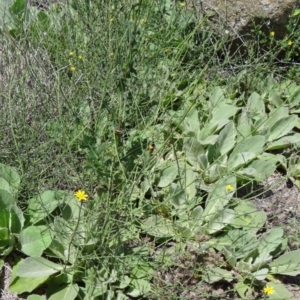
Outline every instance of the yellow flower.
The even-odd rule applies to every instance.
[[[168,47],[166,50],[165,48],[165,53],[171,52],[170,51],[170,49]]]
[[[80,201],[86,201],[88,197],[88,195],[84,192],[86,191],[80,190],[79,190],[74,194],[76,198]]]
[[[70,51],[69,54],[70,57],[74,55],[74,52]]]
[[[111,18],[109,20],[111,24],[114,20],[114,18]]]
[[[275,293],[273,292],[275,292],[273,287],[271,286],[266,285],[264,288],[264,292],[268,295],[271,295]]]
[[[228,184],[227,186],[226,184],[226,190],[229,192],[233,191],[234,189],[232,185]]]
[[[146,19],[142,19],[141,22],[143,24],[144,24],[148,21]]]
[[[80,60],[84,59],[83,58],[82,55],[79,55],[78,58]]]
[[[182,7],[186,6],[185,5],[185,3],[183,2],[179,2],[179,5]]]
[[[289,47],[290,46],[294,43],[290,40],[288,42]]]
[[[112,57],[114,54],[113,52],[110,52],[109,55],[110,56]]]
[[[273,31],[271,31],[270,34],[271,37],[274,37],[275,36],[275,32]]]
[[[76,71],[76,67],[75,66],[71,66],[70,69],[73,73],[74,72]]]

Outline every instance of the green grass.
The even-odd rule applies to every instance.
[[[232,224],[210,233],[206,232],[189,233],[186,229],[197,207],[205,208],[207,199],[229,199],[222,207],[229,213],[238,207],[246,214],[238,205],[242,197],[248,203],[259,183],[263,181],[265,171],[256,166],[262,176],[238,173],[241,168],[252,166],[252,162],[267,152],[276,162],[269,159],[269,167],[276,166],[271,175],[294,178],[299,186],[298,160],[290,161],[289,152],[298,153],[299,141],[291,151],[289,143],[279,149],[266,149],[278,138],[268,139],[248,162],[237,167],[224,167],[234,147],[248,137],[268,135],[263,127],[280,108],[287,107],[288,118],[298,117],[298,96],[292,96],[298,91],[299,73],[297,69],[299,28],[293,29],[289,38],[294,42],[290,45],[256,29],[252,39],[247,40],[242,52],[229,52],[230,37],[222,39],[208,28],[205,19],[197,19],[192,9],[170,1],[80,1],[52,4],[37,20],[25,21],[21,0],[15,2],[12,26],[1,29],[1,47],[0,94],[2,105],[0,128],[1,163],[16,169],[21,179],[16,199],[26,218],[24,227],[46,226],[68,253],[66,258],[45,248],[42,255],[65,268],[43,282],[47,288],[47,294],[59,296],[57,286],[61,284],[79,299],[128,299],[133,296],[142,299],[225,299],[236,294],[236,280],[227,284],[222,295],[217,295],[219,280],[208,279],[214,269],[229,270],[225,266],[229,258],[217,247],[208,247],[207,241],[213,241],[235,228]],[[237,110],[229,116],[228,137],[237,129],[231,144],[225,144],[220,153],[204,139],[220,136],[225,124],[208,129],[221,101],[226,102],[225,115],[230,109]],[[44,203],[38,195],[47,190],[64,192],[63,200],[37,222],[33,222],[35,203]],[[254,299],[261,299],[266,281],[240,273],[248,290],[252,289]],[[73,194],[78,190],[83,190],[90,196],[87,202],[78,206]],[[209,157],[209,164],[194,162],[200,152]],[[285,137],[299,129],[298,123],[279,137]],[[247,110],[251,129],[242,128]],[[202,146],[196,149],[188,138],[196,138]],[[21,245],[16,243],[12,255],[23,252]],[[274,90],[282,99],[279,105],[272,97]],[[257,238],[264,232],[264,225],[255,224],[259,230]],[[230,184],[233,188],[232,193],[221,189]],[[266,81],[267,75],[276,78],[272,83]],[[289,238],[294,244],[299,232]],[[291,88],[291,83],[283,85],[290,78],[295,85]],[[210,131],[208,136],[198,128]],[[74,204],[69,203],[68,197],[73,197]],[[210,287],[206,282],[216,283]],[[277,232],[279,240],[284,238]],[[66,216],[69,208],[71,216]]]

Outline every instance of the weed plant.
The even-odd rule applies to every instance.
[[[2,108],[0,123],[1,154],[0,159],[0,250],[2,266],[8,257],[14,262],[10,290],[31,299],[40,299],[39,287],[43,287],[48,299],[234,299],[295,299],[288,289],[276,280],[277,275],[296,275],[300,273],[299,252],[297,242],[298,231],[290,238],[284,225],[267,227],[268,215],[255,205],[250,193],[257,199],[257,186],[273,176],[285,181],[288,177],[299,188],[299,117],[300,89],[298,85],[299,11],[295,10],[287,27],[289,34],[284,40],[277,40],[275,31],[264,32],[255,26],[251,38],[243,46],[243,51],[230,51],[231,36],[219,37],[207,27],[206,19],[197,19],[189,3],[166,0],[89,1],[85,0],[52,2],[39,8],[23,0],[0,3],[1,28],[0,93]]]

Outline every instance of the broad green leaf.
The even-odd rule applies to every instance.
[[[251,287],[242,281],[243,279],[242,280],[236,283],[234,287],[234,288],[239,295],[242,299],[248,299],[247,293],[248,291],[252,291]]]
[[[206,202],[206,206],[203,213],[203,217],[207,221],[208,221],[213,217],[215,213],[220,211],[224,209],[226,204],[227,204],[233,195],[236,189],[236,178],[233,176],[226,176],[215,182],[215,183],[209,193]],[[227,186],[229,186],[233,189],[228,190]]]
[[[274,282],[268,282],[266,286],[273,287],[275,293],[268,295],[268,299],[273,300],[298,300],[294,298],[293,295],[283,284]]]
[[[37,288],[46,282],[50,277],[51,276],[45,276],[33,278],[22,277],[18,277],[17,275],[17,271],[20,265],[24,260],[22,258],[13,268],[12,279],[11,283],[9,287],[10,291],[15,292],[19,294],[22,294],[26,292],[30,293]]]
[[[52,262],[44,258],[40,257],[28,257],[20,263],[20,264],[17,271],[17,276],[21,277],[34,278],[46,276],[54,274],[60,271],[64,268],[64,266]]]
[[[202,176],[204,180],[205,183],[209,184],[215,182],[223,176],[227,174],[227,168],[218,164],[214,164],[207,169]]]
[[[209,269],[203,274],[203,280],[206,282],[211,284],[217,282],[221,280],[226,280],[224,281],[230,282],[235,279],[234,278],[234,277],[230,271],[217,267],[213,267]]]
[[[199,221],[203,220],[202,219],[203,210],[202,206],[198,206],[196,207],[192,210],[191,215],[192,220]]]
[[[12,192],[10,185],[9,184],[4,178],[0,177],[0,190],[4,190],[11,194],[13,194],[13,190]]]
[[[190,134],[194,137],[197,137],[200,131],[200,124],[198,114],[198,112],[196,108],[194,108],[188,113],[187,117],[184,120],[181,126],[183,127],[183,132],[186,134]]]
[[[248,167],[244,169],[242,169],[237,172],[238,176],[242,176],[247,177],[248,174],[250,178],[254,178],[256,181],[260,182],[267,179],[268,178],[273,174],[277,167],[275,163],[271,161],[259,159],[256,159],[248,165]],[[248,172],[246,171],[250,169],[252,173],[246,173]],[[253,170],[255,171],[253,173],[252,169]]]
[[[197,192],[196,185],[196,176],[194,171],[190,169],[187,169],[185,175],[185,186],[187,195],[189,200],[191,200],[195,198]]]
[[[298,8],[299,9],[295,9],[292,15],[293,17],[299,15],[300,13],[300,9]]]
[[[233,122],[230,122],[222,129],[217,140],[216,144],[218,153],[222,156],[228,153],[235,145],[236,131]]]
[[[278,274],[294,276],[300,274],[300,250],[296,250],[294,251],[288,252],[282,255],[269,264],[269,266],[271,269],[270,273],[274,274]]]
[[[29,256],[35,256],[37,257],[42,255],[44,250],[49,247],[50,243],[51,245],[52,238],[50,230],[45,226],[30,226],[25,229],[21,231],[19,238],[20,246],[22,252]]]
[[[211,133],[212,133],[220,129],[228,123],[230,118],[234,116],[239,109],[239,108],[233,105],[223,104],[219,105],[218,105],[214,108],[213,108],[211,121],[210,121],[208,125],[211,130],[212,128]],[[214,127],[215,129],[214,131],[213,129]]]
[[[237,154],[242,153],[253,153],[257,155],[258,154],[262,152],[265,142],[265,137],[260,135],[256,135],[256,136],[246,138],[238,144],[237,145],[232,152],[229,158],[229,161],[233,160]]]
[[[247,108],[243,108],[238,120],[238,125],[236,129],[237,133],[237,142],[238,144],[245,139],[251,136],[252,134],[252,122],[248,115],[249,114],[246,109]]]
[[[275,91],[270,91],[268,97],[269,102],[275,106],[277,108],[279,108],[283,106],[283,104],[284,104],[282,99],[281,98],[279,93]]]
[[[64,200],[66,195],[62,192],[50,191],[46,191],[41,194],[29,200],[28,211],[31,217],[30,220],[32,224],[34,224],[42,220],[53,212],[59,205],[63,203]]]
[[[268,231],[262,234],[262,236],[257,240],[259,241],[258,250],[261,253],[270,253],[276,249],[281,243],[283,234],[283,230],[282,229],[277,227],[278,228],[273,227],[275,228],[272,228]]]
[[[218,87],[215,87],[209,99],[209,100],[211,104],[211,108],[213,109],[218,105],[225,103],[225,98],[222,90],[220,86],[216,86]]]
[[[298,117],[296,115],[292,115],[287,117],[286,117],[279,120],[270,128],[270,135],[268,138],[268,142],[270,142],[280,138],[285,135],[289,133],[295,126],[297,122]]]
[[[231,225],[237,228],[241,227],[249,231],[249,230],[254,233],[255,233],[263,227],[266,221],[267,217],[266,213],[263,211],[258,211],[256,206],[253,204],[249,202],[242,202],[242,203],[235,207],[234,212],[235,210],[235,215],[233,221],[232,219]]]
[[[269,143],[269,144],[266,149],[267,150],[274,150],[283,149],[297,143],[300,143],[300,133],[295,133],[295,134],[287,136],[285,136],[273,142]]]
[[[238,169],[243,166],[247,164],[257,156],[255,153],[251,152],[242,152],[237,154],[233,157],[230,157],[228,161],[228,167],[230,170],[234,170]],[[252,175],[256,173],[257,172],[252,173],[254,172],[249,173],[248,171],[249,176],[251,173]]]
[[[25,220],[23,213],[21,209],[15,205],[13,205],[10,209],[10,230],[12,233],[19,234],[21,230],[23,227]]]
[[[161,172],[158,184],[158,187],[162,187],[161,188],[169,186],[175,179],[177,177],[178,173],[178,168],[176,164],[172,165],[173,166],[168,167]]]
[[[151,285],[149,281],[144,279],[133,279],[132,281],[131,279],[130,287],[126,293],[128,295],[135,298],[141,296],[150,292],[151,290]]]
[[[150,235],[157,237],[169,237],[174,236],[175,233],[173,227],[173,223],[167,219],[164,218],[160,216],[152,216],[148,218],[142,223],[142,229]]]
[[[175,208],[180,209],[185,209],[188,203],[188,198],[186,193],[178,184],[172,183],[170,186],[171,203],[173,204]]]
[[[51,296],[47,299],[52,300],[73,300],[77,297],[79,290],[79,288],[77,284],[62,284],[64,285],[54,287],[50,287],[47,291],[47,295]]]
[[[205,154],[205,151],[202,145],[194,138],[184,138],[183,143],[183,149],[185,153],[187,159],[190,164],[195,167],[200,168],[200,166],[198,158],[201,154]]]
[[[300,102],[300,88],[298,88],[288,100],[291,108],[298,105]]]
[[[9,287],[10,291],[15,292],[19,294],[25,293],[26,292],[30,293],[43,284],[51,277],[49,276],[43,276],[41,277],[32,278],[24,277],[16,277],[12,282]]]
[[[286,107],[283,106],[270,112],[266,121],[263,125],[264,126],[269,128],[273,126],[276,122],[283,118],[288,117],[289,113],[289,109]]]
[[[34,294],[35,295],[31,295],[27,297],[27,300],[44,300],[44,298],[42,296]]]
[[[9,184],[13,192],[13,196],[16,196],[20,183],[20,177],[15,169],[6,165],[2,164],[0,164],[0,177],[5,179]]]
[[[230,209],[224,209],[224,210],[216,212],[210,219],[207,225],[206,233],[211,234],[218,232],[216,231],[219,231],[229,224],[230,224],[234,217],[234,211]]]
[[[248,99],[247,103],[247,107],[249,112],[251,116],[255,118],[264,116],[265,114],[265,105],[263,100],[260,96],[260,95],[255,92],[253,92]]]
[[[269,270],[266,268],[262,268],[264,269],[261,269],[255,272],[252,272],[252,276],[256,279],[262,281],[263,279],[264,281],[267,275]]]

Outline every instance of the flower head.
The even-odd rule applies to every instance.
[[[114,52],[110,52],[109,55],[109,56],[113,57],[111,56],[114,56]]]
[[[70,51],[69,54],[70,57],[74,55],[74,52]]]
[[[228,184],[227,186],[226,184],[226,190],[229,192],[233,191],[234,189],[232,185]]]
[[[77,190],[79,191],[75,192],[75,194],[74,194],[76,198],[80,201],[86,201],[88,197],[88,196],[85,192],[84,190]]]
[[[83,58],[82,54],[81,56],[80,54],[78,57],[79,60],[82,60]]]
[[[70,69],[73,73],[74,72],[76,71],[76,67],[75,66],[71,66]]]
[[[271,286],[266,285],[264,288],[264,290],[265,294],[270,295],[274,294],[274,292],[275,292],[273,287]]]
[[[270,34],[271,37],[274,37],[275,36],[275,32],[273,31],[271,31]]]
[[[294,43],[290,40],[288,42],[289,47],[290,46]]]
[[[111,24],[114,20],[114,18],[111,18],[109,20]]]
[[[185,2],[179,2],[179,6],[184,7],[185,6]]]

